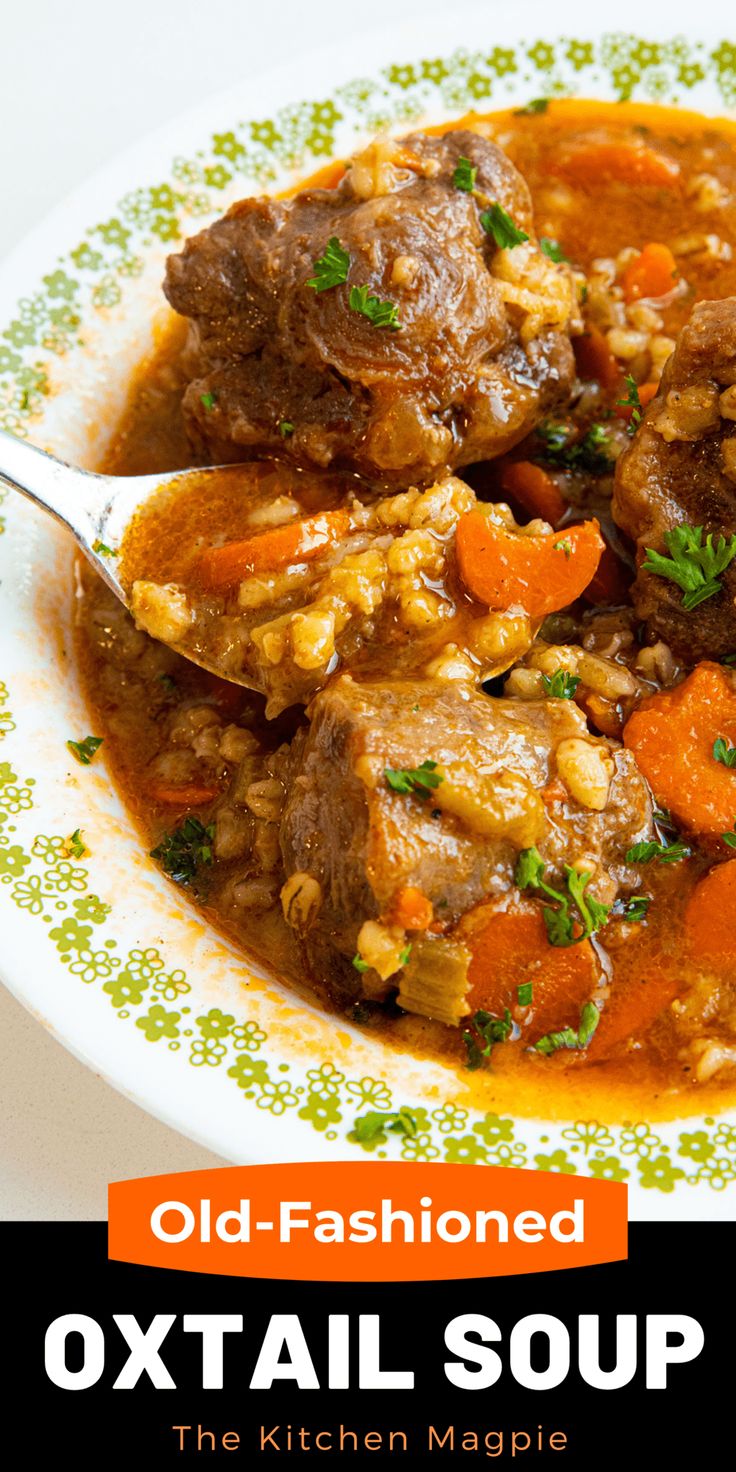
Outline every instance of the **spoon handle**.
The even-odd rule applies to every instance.
[[[74,468],[4,431],[0,431],[0,481],[19,491],[66,526],[80,543],[90,545],[105,499],[106,478]]]

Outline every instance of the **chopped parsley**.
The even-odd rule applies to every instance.
[[[546,462],[561,467],[586,471],[592,474],[605,474],[611,470],[613,462],[610,452],[610,443],[604,425],[593,422],[582,437],[576,438],[574,430],[568,425],[546,420],[536,431],[538,437],[542,440],[544,448],[540,457]]]
[[[714,759],[728,768],[732,768],[736,767],[736,746],[729,746],[723,737],[718,737],[713,745],[712,751]]]
[[[533,983],[530,981],[518,984],[517,991],[517,1000],[519,1005],[525,1007],[531,1005],[533,998]]]
[[[212,863],[212,842],[215,830],[213,823],[205,827],[199,818],[189,815],[180,827],[163,837],[161,841],[151,852],[151,857],[157,860],[168,875],[177,883],[188,884],[194,880],[200,868]]]
[[[646,917],[652,900],[650,895],[635,895],[624,901],[621,910],[621,918],[632,923],[641,923]]]
[[[408,943],[400,952],[399,959],[400,966],[403,967],[407,965],[411,956],[412,944]]]
[[[482,1066],[484,1060],[490,1057],[494,1045],[507,1041],[513,1029],[513,1024],[510,1012],[506,1007],[503,1018],[496,1017],[484,1010],[478,1010],[470,1019],[470,1026],[463,1031],[462,1036],[467,1052],[466,1066],[471,1072]]]
[[[569,699],[573,698],[581,679],[561,669],[557,669],[550,677],[542,673],[541,680],[546,695],[552,698]]]
[[[96,752],[103,743],[103,738],[89,735],[80,741],[68,740],[66,744],[80,764],[84,766],[90,765]]]
[[[736,653],[733,653],[722,656],[719,662],[724,665],[729,666],[736,664]]]
[[[353,967],[361,974],[370,969],[369,964],[363,960],[359,953],[356,953],[352,960]]]
[[[571,556],[572,550],[571,545],[568,539],[564,539],[556,542],[553,545],[553,550],[562,551],[568,561]]]
[[[216,402],[216,393],[209,391],[200,395],[200,400],[204,407],[208,412],[212,410]]]
[[[350,264],[350,255],[343,247],[337,237],[333,236],[329,240],[324,254],[313,263],[314,276],[308,280],[307,284],[314,290],[319,293],[345,283],[347,281]]]
[[[410,1137],[416,1134],[419,1126],[415,1115],[409,1108],[403,1107],[394,1112],[371,1111],[355,1120],[352,1134],[355,1139],[363,1144],[374,1140],[388,1131]]]
[[[555,240],[549,237],[541,236],[539,242],[541,251],[551,260],[556,263],[564,262],[568,259],[561,245]]]
[[[627,398],[617,401],[619,407],[630,408],[631,412],[629,417],[628,430],[629,435],[634,435],[642,419],[642,408],[637,383],[631,374],[626,374],[625,381],[627,389]]]
[[[453,175],[453,183],[455,188],[464,192],[472,192],[474,188],[478,171],[477,166],[473,166],[470,160],[464,156],[459,156]]]
[[[666,863],[677,862],[689,857],[690,849],[679,839],[670,844],[653,840],[640,842],[634,845],[627,851],[625,858],[627,863],[647,863],[656,858],[661,862]]]
[[[565,865],[565,882],[568,893],[552,888],[544,879],[545,866],[537,847],[521,850],[516,868],[515,881],[520,890],[531,889],[539,892],[553,903],[544,903],[542,913],[550,944],[557,947],[566,947],[578,943],[594,934],[607,923],[610,917],[611,906],[603,904],[585,892],[593,874]]]
[[[683,592],[682,607],[689,611],[721,591],[720,577],[736,556],[736,533],[727,540],[721,534],[714,545],[712,532],[703,540],[703,528],[684,525],[664,532],[664,541],[669,557],[647,547],[647,556],[642,565],[643,569],[675,582]]]
[[[281,420],[279,424],[279,432],[282,438],[290,437],[294,432],[294,424],[287,420]]]
[[[733,829],[721,835],[723,840],[729,848],[736,849],[736,815],[734,819]]]
[[[107,557],[115,557],[118,555],[117,550],[110,547],[99,539],[95,539],[92,545],[92,549],[97,555]]]
[[[376,328],[387,328],[394,331],[399,330],[401,326],[396,305],[389,300],[381,301],[378,297],[370,295],[368,285],[354,286],[350,289],[349,305],[352,310],[366,317]]]
[[[76,859],[81,859],[88,852],[85,844],[82,838],[81,831],[78,827],[64,842],[64,853],[65,857],[72,857]]]
[[[567,1027],[559,1031],[550,1032],[538,1040],[533,1046],[535,1051],[547,1057],[560,1049],[582,1050],[587,1047],[600,1021],[600,1012],[593,1001],[586,1002],[581,1011],[579,1025],[577,1030]]]
[[[393,791],[405,795],[411,794],[417,796],[423,800],[427,799],[431,792],[439,786],[443,780],[442,774],[437,772],[437,763],[432,760],[425,760],[415,769],[384,769],[384,774],[388,785]]]
[[[514,110],[514,116],[534,116],[544,114],[547,110],[549,106],[549,98],[534,98],[523,107]]]
[[[492,237],[498,249],[507,249],[528,241],[529,235],[518,228],[509,214],[497,203],[493,203],[489,210],[481,212],[480,221],[484,231]]]

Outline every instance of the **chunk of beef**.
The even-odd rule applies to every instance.
[[[435,479],[440,467],[455,467],[502,453],[527,434],[548,406],[568,392],[573,370],[567,326],[574,307],[569,269],[543,256],[534,240],[530,197],[525,182],[500,149],[474,132],[455,132],[441,138],[413,135],[400,143],[381,140],[355,160],[336,189],[306,189],[290,200],[246,199],[169,259],[164,289],[174,309],[193,320],[189,355],[195,376],[185,394],[184,409],[192,439],[214,462],[277,453],[305,466],[346,468],[384,485],[401,486]],[[321,292],[309,287],[315,265],[334,236],[349,255],[348,281]],[[531,240],[501,251],[481,223],[482,210],[498,204]],[[353,286],[397,307],[399,327],[377,326],[349,304]],[[455,187],[454,176],[459,157],[468,158],[476,172],[474,194]]]
[[[592,889],[606,903],[634,876],[625,864],[626,849],[650,833],[651,811],[646,787],[631,756],[617,744],[590,737],[582,714],[572,701],[495,699],[456,683],[437,680],[361,684],[344,675],[313,701],[311,729],[295,738],[290,793],[282,820],[281,844],[286,874],[308,874],[321,886],[321,903],[304,938],[307,955],[314,973],[351,986],[360,980],[350,965],[364,920],[386,916],[399,889],[416,885],[433,904],[437,919],[450,924],[485,896],[501,895],[512,888],[519,849],[535,844],[558,875],[564,864],[582,860],[594,874]],[[581,754],[603,764],[604,802],[589,789],[585,803],[573,794],[569,776],[573,742],[585,743]],[[395,791],[385,772],[420,768],[424,761],[433,761],[443,780],[425,795]]]
[[[613,513],[619,525],[636,541],[641,560],[647,547],[665,553],[664,533],[684,524],[727,539],[736,531],[736,298],[699,303],[681,332],[674,352],[665,369],[660,388],[629,448],[617,462]],[[683,593],[673,581],[641,569],[632,590],[637,611],[652,633],[661,637],[688,663],[704,657],[718,658],[736,649],[736,562],[732,562],[722,578],[722,590],[688,611],[683,606]]]

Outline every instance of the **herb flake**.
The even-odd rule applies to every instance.
[[[560,1049],[581,1050],[585,1049],[594,1035],[600,1020],[600,1012],[593,1001],[586,1002],[581,1011],[578,1029],[574,1030],[569,1026],[561,1030],[551,1032],[542,1037],[533,1046],[533,1050],[545,1056],[549,1056]]]
[[[424,801],[441,783],[444,777],[437,770],[437,762],[427,759],[414,769],[384,769],[384,775],[389,788],[402,795],[415,795]]]
[[[462,1036],[467,1052],[466,1066],[472,1072],[481,1067],[485,1059],[489,1058],[495,1045],[507,1041],[513,1029],[513,1024],[510,1012],[507,1007],[502,1018],[497,1017],[484,1010],[478,1010],[470,1019],[469,1027],[464,1030]]]
[[[557,669],[551,676],[541,674],[542,685],[546,695],[551,698],[568,699],[573,698],[580,682],[580,678],[561,669]]]
[[[719,579],[736,556],[736,533],[727,540],[721,534],[715,543],[711,532],[703,539],[703,528],[684,525],[664,532],[664,541],[669,557],[651,548],[646,549],[647,555],[641,567],[645,570],[676,583],[683,593],[682,608],[689,611],[723,590]]]
[[[370,295],[368,285],[351,287],[349,298],[350,309],[366,317],[375,328],[386,328],[393,331],[400,330],[400,324],[397,305],[389,300],[381,301],[378,297]]]
[[[608,923],[612,909],[585,892],[593,874],[587,870],[579,871],[566,864],[565,873],[566,893],[549,885],[544,878],[545,864],[535,846],[521,851],[516,867],[515,882],[520,890],[530,889],[537,891],[549,902],[543,905],[542,913],[550,944],[557,947],[567,947],[587,939]]]
[[[617,401],[617,406],[631,409],[627,431],[629,435],[633,436],[642,420],[642,407],[637,383],[632,374],[628,374],[624,377],[627,390],[627,398]]]
[[[166,873],[176,882],[184,885],[192,883],[201,867],[212,864],[212,845],[215,829],[213,823],[205,827],[199,818],[189,815],[180,827],[163,837],[159,844],[151,852],[151,857],[158,861]]]
[[[378,1111],[371,1111],[355,1120],[352,1134],[355,1139],[362,1143],[372,1142],[388,1131],[410,1137],[417,1134],[419,1126],[415,1115],[409,1108],[403,1107],[395,1111],[386,1112]]]
[[[540,249],[549,259],[556,263],[566,262],[568,258],[560,244],[554,239],[548,237],[542,236],[539,241]]]
[[[478,169],[467,157],[461,155],[458,159],[453,175],[453,183],[455,188],[463,192],[472,192],[475,186]]]
[[[492,237],[498,249],[507,249],[512,248],[529,240],[528,234],[518,228],[509,214],[497,203],[493,203],[488,210],[481,212],[480,219],[483,230]]]
[[[713,743],[712,753],[715,760],[728,768],[732,768],[736,767],[736,746],[729,746],[724,738],[720,737]]]
[[[343,284],[347,281],[351,258],[336,236],[332,236],[329,240],[324,252],[313,264],[314,276],[308,279],[307,285],[319,293]]]
[[[65,743],[79,763],[84,766],[90,765],[97,751],[103,743],[103,738],[89,735],[80,741],[69,740]]]
[[[627,863],[647,863],[655,859],[665,863],[678,862],[690,856],[690,849],[679,839],[670,844],[653,840],[640,842],[634,845],[626,852],[625,859]]]
[[[98,556],[105,557],[117,557],[118,553],[117,550],[110,547],[98,538],[92,544],[92,549]]]

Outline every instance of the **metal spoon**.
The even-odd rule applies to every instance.
[[[84,554],[115,595],[128,607],[130,599],[117,574],[114,557],[104,556],[100,548],[118,548],[134,515],[153,493],[175,480],[183,485],[194,476],[201,485],[202,477],[218,472],[199,469],[133,477],[114,477],[88,472],[68,464],[0,430],[0,481],[17,490],[38,506],[49,513],[69,531]],[[172,643],[177,653],[233,683],[255,688],[247,679],[229,672],[225,674],[214,664],[187,648]]]

